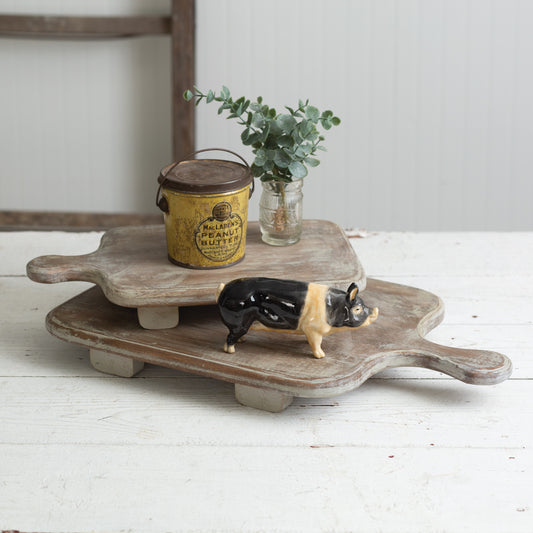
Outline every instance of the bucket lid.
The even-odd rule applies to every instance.
[[[198,160],[186,160],[166,166],[162,169],[158,178],[159,184],[166,188],[180,192],[203,194],[229,192],[240,189],[250,184],[253,179],[250,167],[237,162],[215,159],[202,159]]]

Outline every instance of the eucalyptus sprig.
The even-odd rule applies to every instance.
[[[205,100],[206,103],[219,102],[218,115],[228,111],[227,119],[237,119],[238,123],[244,127],[241,137],[243,144],[252,147],[255,158],[251,168],[254,176],[264,181],[276,181],[290,182],[295,178],[302,178],[308,175],[308,167],[315,167],[321,162],[314,156],[318,150],[326,150],[320,143],[324,140],[324,136],[319,134],[317,126],[321,126],[325,131],[340,124],[341,120],[328,110],[321,113],[316,107],[309,105],[309,100],[299,100],[296,108],[285,106],[288,113],[277,113],[275,109],[264,104],[261,95],[253,102],[243,97],[233,100],[228,88],[224,86],[218,94],[210,89],[206,94],[194,86],[194,91],[188,90],[183,94],[186,101],[194,100],[196,105]]]

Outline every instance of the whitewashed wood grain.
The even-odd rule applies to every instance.
[[[24,530],[71,531],[272,531],[316,532],[321,531],[454,531],[477,532],[481,526],[487,532],[513,531],[517,533],[530,531],[531,487],[528,472],[533,466],[531,452],[514,449],[446,449],[348,446],[336,447],[191,446],[95,446],[77,444],[73,445],[32,445],[30,456],[24,446],[2,445],[0,449],[5,462],[0,494],[0,513],[5,527],[19,527]],[[116,490],[128,486],[127,494]],[[22,457],[25,467],[20,468]]]
[[[277,417],[242,408],[235,400],[231,384],[176,373],[169,377],[128,379],[110,378],[106,379],[73,377],[28,377],[4,379],[0,395],[3,431],[0,444],[74,444],[79,441],[88,444],[153,444],[171,446],[211,445],[222,446],[351,446],[413,448],[434,446],[442,448],[529,448],[533,443],[533,405],[523,403],[531,389],[530,380],[517,380],[490,387],[468,386],[451,380],[371,380],[359,389],[334,398],[305,400],[299,399],[284,414]],[[32,420],[31,424],[21,425],[20,420]]]
[[[439,287],[448,294],[444,299],[447,310],[443,323],[426,337],[435,342],[460,348],[492,349],[508,355],[514,363],[513,377],[533,378],[533,347],[530,341],[533,330],[533,311],[531,291],[524,291],[520,294],[523,278],[517,278],[518,287],[510,295],[501,289],[497,294],[484,292],[475,299],[468,300],[468,286],[458,297],[454,293],[455,289],[443,287],[441,280],[427,277],[422,284],[417,277],[417,284],[440,295]],[[25,375],[57,375],[58,370],[67,374],[85,375],[92,370],[85,368],[86,350],[57,340],[46,332],[44,322],[47,313],[50,309],[91,286],[87,283],[73,282],[51,285],[34,283],[23,277],[0,278],[0,289],[6,302],[10,302],[0,326],[0,345],[9,350],[10,365],[1,370],[0,375],[11,371],[15,376],[20,370]],[[426,372],[414,368],[388,370],[381,376],[406,377],[428,376]],[[491,283],[492,278],[477,278],[476,287],[481,288]],[[20,345],[20,330],[24,331],[25,343]],[[31,294],[31,298],[18,298],[22,292]],[[432,371],[431,375],[445,377]],[[496,307],[499,313],[493,313]],[[81,357],[83,364],[78,364]]]
[[[533,232],[451,232],[441,233],[385,232],[368,232],[366,237],[350,239],[354,248],[369,276],[381,278],[385,276],[418,276],[439,275],[470,278],[479,276],[532,275],[531,256],[533,248]]]
[[[10,362],[0,370],[2,377],[17,376],[94,376],[94,370],[91,369],[86,348],[68,344],[49,335],[39,320],[39,324],[34,327],[15,322],[7,323],[0,331],[3,337],[0,346],[6,353],[3,357],[4,362]],[[458,348],[481,349],[490,349],[506,354],[513,361],[513,373],[511,379],[530,379],[533,375],[533,350],[530,339],[533,332],[532,326],[504,327],[496,329],[492,326],[477,327],[450,325],[442,325],[426,337],[431,341]],[[451,379],[438,372],[414,368],[399,368],[387,370],[379,374],[380,378],[396,378]],[[141,376],[173,376],[173,371],[147,365]],[[23,331],[26,342],[20,345],[20,331]]]
[[[499,276],[506,275],[532,275],[530,257],[533,246],[533,232],[451,232],[441,233],[385,232],[367,232],[365,238],[350,238],[353,247],[370,276],[381,278],[388,275],[422,276],[443,274],[447,276],[457,275],[471,277],[481,274]],[[2,255],[0,275],[25,275],[25,264],[35,256],[55,253],[61,255],[88,253],[97,249],[102,232],[89,232],[81,234],[65,232],[48,232],[43,240],[43,232],[0,232],[0,251]]]
[[[382,278],[387,275],[422,276],[432,275],[461,276],[472,277],[481,274],[499,276],[506,275],[532,274],[530,257],[533,246],[533,232],[447,232],[443,233],[375,232],[369,231],[366,237],[349,239],[370,276]],[[72,233],[66,232],[47,232],[45,240],[42,232],[0,232],[1,275],[25,275],[25,264],[36,256],[55,253],[61,255],[89,253],[98,247],[103,232]]]

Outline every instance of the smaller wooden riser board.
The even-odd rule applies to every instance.
[[[90,347],[92,364],[99,370],[117,375],[130,376],[141,370],[143,366],[133,362],[146,362],[235,383],[237,399],[245,405],[271,411],[280,411],[290,405],[293,397],[330,397],[355,389],[374,374],[387,368],[402,366],[418,366],[440,371],[467,383],[476,384],[496,384],[508,378],[512,369],[511,361],[504,355],[491,351],[460,349],[438,345],[427,340],[423,337],[443,319],[444,310],[440,298],[424,290],[368,278],[365,301],[368,306],[380,308],[380,314],[376,322],[361,330],[343,330],[325,338],[322,345],[327,357],[315,360],[304,336],[273,332],[249,331],[244,343],[238,343],[235,354],[227,354],[223,350],[227,330],[220,320],[216,306],[182,307],[179,328],[163,330],[145,330],[138,325],[134,310],[118,306],[109,302],[98,287],[94,287],[52,310],[46,320],[48,330],[61,339]],[[107,364],[105,354],[112,354]]]
[[[69,281],[88,281],[98,285],[110,301],[118,305],[138,309],[138,323],[146,329],[164,329],[177,327],[179,320],[179,307],[184,306],[214,304],[217,289],[220,284],[242,277],[258,276],[291,279],[296,271],[299,280],[325,284],[346,290],[352,282],[357,283],[361,292],[366,287],[366,276],[359,260],[342,229],[332,222],[323,220],[304,220],[301,241],[291,246],[277,247],[273,255],[273,247],[263,243],[258,222],[252,221],[248,223],[245,259],[235,265],[218,269],[190,269],[173,264],[168,260],[165,227],[161,225],[114,228],[105,233],[97,250],[88,254],[76,256],[47,255],[34,258],[27,266],[28,278],[45,284]]]

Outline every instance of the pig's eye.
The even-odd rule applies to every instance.
[[[360,314],[361,313],[363,309],[362,310],[362,306],[358,305],[353,308],[353,312],[356,314]]]

